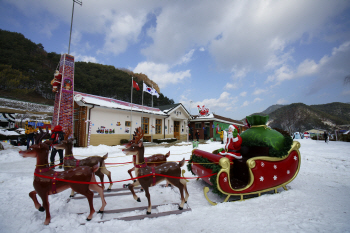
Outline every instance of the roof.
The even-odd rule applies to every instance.
[[[168,112],[174,109],[182,103],[176,103],[178,104],[174,104],[168,105],[158,106],[159,109],[165,112]]]
[[[233,123],[237,125],[244,126],[243,122],[241,121],[234,120],[230,118],[228,118],[215,114],[212,113],[206,116],[193,116],[193,120],[190,121],[218,121],[228,123],[230,124]]]
[[[74,100],[78,105],[83,106],[91,105],[94,106],[98,106],[107,108],[131,111],[131,107],[133,111],[138,112],[142,112],[151,114],[162,115],[167,116],[167,114],[162,111],[158,108],[151,107],[134,104],[127,102],[110,98],[98,96],[74,91]]]
[[[174,104],[168,105],[158,106],[159,109],[163,111],[163,112],[168,114],[180,106],[182,106],[182,107],[188,115],[190,118],[191,116],[191,115],[187,110],[182,104],[183,103],[176,103],[178,104]]]

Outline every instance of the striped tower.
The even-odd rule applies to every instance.
[[[74,56],[66,54],[61,55],[59,71],[62,75],[61,84],[55,97],[54,111],[52,124],[52,128],[57,125],[61,125],[64,132],[67,132],[70,128],[72,133],[71,136],[73,136],[73,123],[74,103],[73,99],[74,83]]]

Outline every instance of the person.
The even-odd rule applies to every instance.
[[[208,136],[207,132],[207,128],[204,128],[204,140],[208,139],[207,138],[207,134]]]
[[[190,139],[192,142],[194,137],[192,136],[194,136],[193,133],[193,127],[190,127],[189,133],[190,135]]]
[[[56,126],[55,126],[53,130],[50,138],[51,144],[51,146],[61,143],[62,140],[64,140],[64,134],[62,130],[62,126],[58,125]],[[56,153],[58,152],[60,159],[60,164],[59,168],[62,168],[63,160],[63,150],[61,149],[58,150],[53,147],[52,148],[50,159],[50,165],[54,170],[54,164]]]
[[[234,125],[230,125],[228,130],[227,137],[225,144],[225,148],[219,152],[219,154],[226,157],[230,159],[230,161],[234,160],[235,159],[241,159],[242,157],[240,153],[239,152],[241,148],[242,140],[242,139],[238,133],[239,133],[239,131],[238,127]]]
[[[221,144],[224,144],[223,140],[224,130],[221,130],[219,133],[221,141]]]
[[[196,134],[195,132],[195,136],[197,140],[198,142],[199,140],[199,131],[197,130]]]
[[[32,142],[32,145],[34,145],[34,133],[37,131],[31,126],[33,125],[28,125],[27,130],[26,128],[25,133],[27,137],[27,150],[29,149],[30,141]]]
[[[59,87],[61,83],[62,75],[58,70],[56,70],[54,75],[54,79],[51,82],[52,88],[52,92],[56,93],[57,92],[58,92]]]
[[[325,143],[327,143],[328,135],[326,131],[324,131],[324,135]]]

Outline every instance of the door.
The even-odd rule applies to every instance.
[[[180,139],[180,122],[178,121],[174,121],[174,137],[178,139],[179,141]]]

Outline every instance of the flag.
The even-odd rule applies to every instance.
[[[138,92],[140,89],[138,85],[137,82],[136,83],[133,79],[133,88],[135,88]]]
[[[147,86],[144,82],[143,85],[143,91],[149,93],[149,94],[157,96],[158,99],[159,97],[159,95],[155,89]]]

